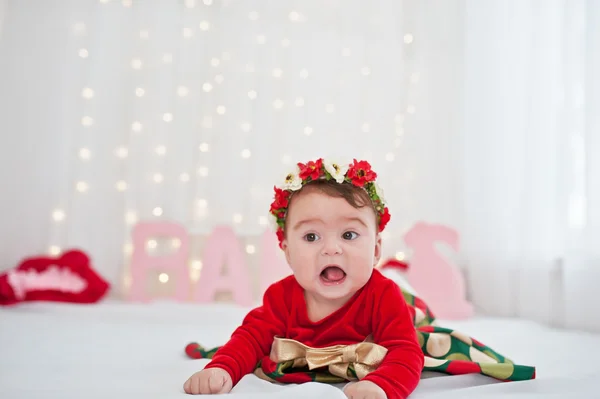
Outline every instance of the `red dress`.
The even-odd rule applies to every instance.
[[[206,368],[218,367],[227,371],[232,376],[234,387],[244,375],[253,373],[258,362],[269,354],[275,336],[296,340],[308,346],[317,348],[335,345],[349,345],[361,342],[371,335],[374,342],[386,348],[388,352],[380,366],[362,379],[373,382],[382,388],[389,399],[406,398],[413,392],[419,382],[424,363],[424,356],[418,342],[412,316],[397,284],[383,276],[378,270],[374,270],[369,281],[341,308],[318,322],[309,321],[303,289],[292,275],[270,286],[265,293],[262,306],[251,311],[245,318],[241,326],[236,329],[227,343],[217,351]]]

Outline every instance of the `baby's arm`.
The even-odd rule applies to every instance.
[[[376,315],[373,319],[373,337],[376,343],[387,348],[388,352],[382,363],[377,370],[368,374],[362,381],[370,381],[382,388],[388,399],[405,399],[414,391],[420,381],[424,360],[424,356],[417,339],[416,332],[410,312],[399,287],[394,282],[388,282],[375,304]]]
[[[194,380],[184,386],[185,391],[189,393],[228,393],[241,379],[244,375],[252,373],[261,357],[269,355],[274,336],[279,335],[284,336],[288,313],[284,300],[284,285],[280,282],[270,286],[264,294],[262,306],[250,311],[244,319],[241,326],[236,329],[228,342],[217,351],[210,362],[203,371],[195,374],[191,379],[198,375],[201,381],[196,382],[199,388],[203,383],[209,392],[188,392],[187,386],[193,387]],[[228,383],[227,375],[230,379],[232,384]],[[221,388],[229,386],[225,391]]]

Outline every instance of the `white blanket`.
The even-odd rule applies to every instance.
[[[0,399],[78,399],[83,398],[166,399],[187,397],[182,388],[184,381],[194,372],[202,368],[207,361],[189,359],[183,354],[186,343],[197,341],[207,346],[223,344],[248,310],[228,305],[203,306],[190,304],[158,303],[145,305],[106,302],[93,306],[43,303],[29,303],[10,308],[0,308]],[[449,376],[426,374],[411,398],[505,398],[593,398],[600,397],[600,335],[555,330],[522,320],[491,318],[476,318],[465,322],[440,322],[441,325],[458,329],[490,346],[520,364],[536,366],[538,379],[530,381],[502,383],[481,375]],[[340,386],[312,383],[297,385],[279,385],[266,382],[248,374],[227,397],[232,399],[269,398],[310,398],[345,399]]]

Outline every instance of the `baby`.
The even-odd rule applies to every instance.
[[[230,392],[243,376],[254,372],[259,362],[281,362],[287,345],[298,342],[301,348],[325,348],[329,351],[342,348],[337,360],[321,366],[331,372],[338,375],[351,382],[343,388],[347,398],[406,398],[413,392],[420,380],[424,359],[409,310],[398,285],[374,269],[381,256],[381,232],[391,217],[375,181],[377,175],[366,160],[345,165],[319,159],[298,165],[298,171],[287,176],[283,187],[275,189],[275,198],[270,210],[278,225],[277,236],[293,275],[271,285],[265,292],[262,306],[250,311],[227,343],[216,352],[211,361],[203,370],[192,375],[184,384],[184,392],[192,394],[220,394]],[[356,343],[369,353],[360,357]],[[348,368],[349,363],[353,364],[354,376]],[[360,362],[369,363],[367,358],[371,359],[371,367]],[[306,368],[306,361],[300,365]]]

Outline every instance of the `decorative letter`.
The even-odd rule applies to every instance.
[[[269,286],[275,282],[291,274],[291,271],[288,265],[282,250],[279,248],[276,234],[268,229],[262,235],[260,251],[261,249],[260,266],[260,293],[261,297]]]

